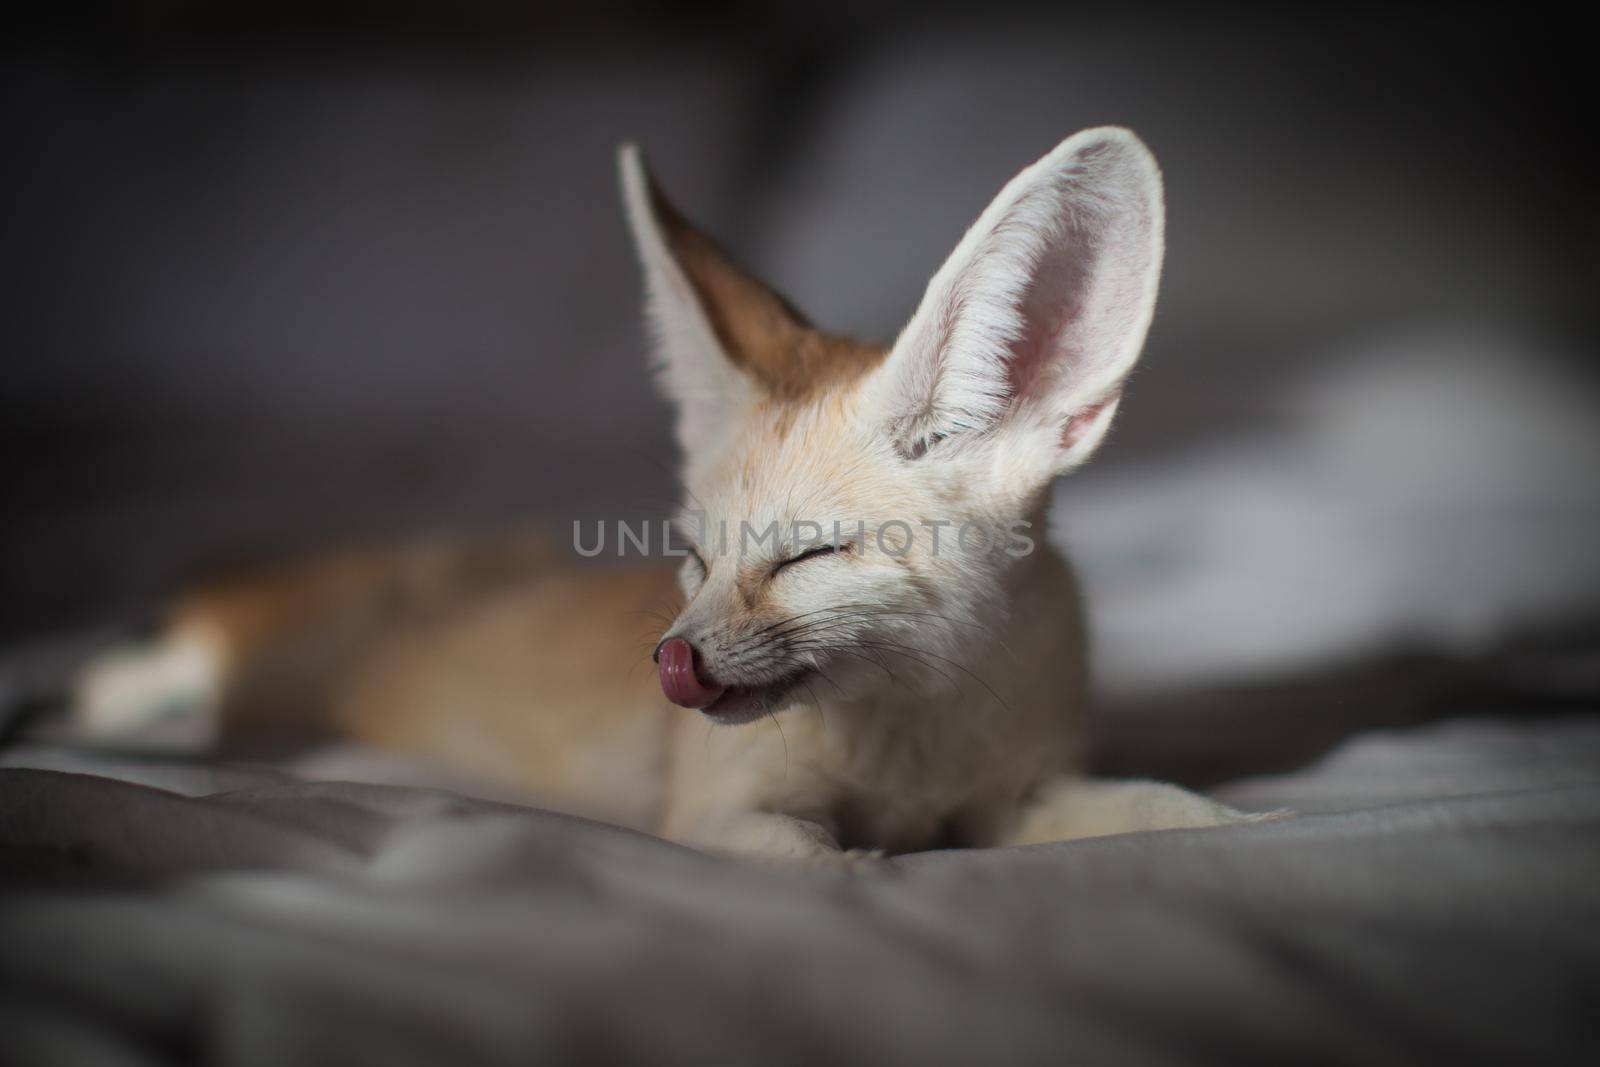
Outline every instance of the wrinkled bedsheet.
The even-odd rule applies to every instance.
[[[32,745],[0,755],[0,1027],[9,1063],[448,1064],[592,1061],[818,1063],[1591,1062],[1600,1023],[1600,715],[1459,720],[1406,732],[1359,735],[1301,773],[1235,783],[1219,793],[1247,807],[1293,806],[1297,819],[1221,829],[1131,835],[1010,850],[924,853],[845,873],[772,870],[709,857],[643,835],[546,812],[428,789],[298,779],[279,770],[111,757]]]

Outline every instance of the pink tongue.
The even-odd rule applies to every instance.
[[[662,689],[667,698],[675,704],[690,708],[703,708],[715,702],[725,691],[725,687],[704,685],[696,675],[693,649],[684,639],[672,639],[661,646],[658,656],[659,677]]]

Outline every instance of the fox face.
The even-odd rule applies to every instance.
[[[1162,255],[1163,213],[1159,173],[1147,149],[1128,131],[1097,128],[1070,138],[1007,184],[931,280],[923,301],[892,346],[865,345],[818,330],[781,297],[734,263],[668,203],[634,149],[621,156],[624,201],[644,272],[661,384],[676,408],[685,495],[677,526],[687,549],[680,575],[686,605],[655,650],[666,697],[724,723],[749,721],[801,700],[872,704],[885,690],[955,685],[975,651],[1002,637],[1028,559],[1047,550],[1037,523],[1050,482],[1089,457],[1108,429],[1152,317]]]
[[[712,461],[691,465],[678,529],[692,550],[679,571],[686,607],[667,635],[663,678],[668,696],[722,721],[740,721],[776,710],[792,697],[860,700],[886,679],[927,688],[949,683],[960,644],[982,639],[1002,563],[990,557],[1007,549],[1010,531],[989,521],[993,504],[961,477],[970,464],[906,463],[872,423],[860,382],[839,385],[813,400],[777,405],[762,402],[742,414]],[[688,643],[689,656],[674,640]]]

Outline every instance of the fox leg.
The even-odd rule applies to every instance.
[[[533,573],[550,555],[545,545],[532,537],[509,538],[483,544],[351,553],[196,588],[171,604],[164,628],[148,643],[115,649],[92,660],[79,674],[72,698],[77,733],[88,741],[183,749],[206,748],[225,726],[319,727],[329,693],[343,669],[370,640],[394,626],[447,610],[475,592],[499,587]]]
[[[1024,845],[1153,830],[1204,828],[1282,818],[1287,812],[1245,813],[1171,784],[1144,780],[1111,781],[1065,778],[1050,782],[1026,803],[998,845]]]

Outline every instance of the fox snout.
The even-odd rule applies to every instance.
[[[733,678],[724,673],[688,638],[670,635],[659,643],[653,655],[663,693],[673,704],[698,710],[708,718],[723,724],[734,724],[752,721],[779,708],[797,685],[802,685],[810,670],[797,665],[780,674],[771,675],[766,671],[749,671],[750,664],[738,664]]]

